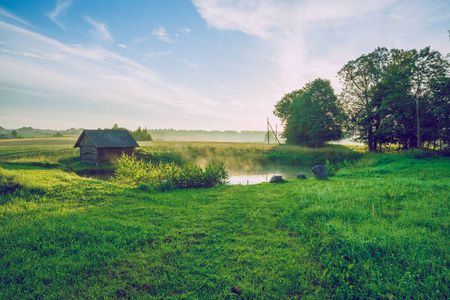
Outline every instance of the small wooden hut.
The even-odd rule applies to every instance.
[[[134,152],[135,147],[139,147],[139,146],[128,130],[83,130],[80,136],[74,146],[74,148],[79,147],[80,149],[80,161],[83,163],[99,163],[114,162],[124,153],[130,155]]]

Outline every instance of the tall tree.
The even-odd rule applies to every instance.
[[[432,95],[427,103],[429,106],[427,110],[431,117],[426,119],[434,125],[433,127],[434,131],[432,135],[434,137],[429,141],[439,141],[439,149],[442,150],[442,144],[445,143],[448,145],[450,144],[450,77],[439,78],[431,82],[432,91]]]
[[[375,141],[380,147],[384,143],[398,143],[405,149],[409,148],[412,144],[415,138],[416,125],[415,120],[416,111],[414,98],[411,93],[413,84],[412,81],[414,65],[414,52],[393,49],[390,52],[390,62],[381,81],[375,88],[375,95],[379,97],[375,100],[380,104],[378,108],[377,114],[380,124],[375,130]]]
[[[425,141],[430,142],[438,134],[435,127],[438,122],[432,122],[434,113],[432,109],[433,105],[433,83],[438,81],[447,76],[449,68],[449,64],[438,51],[433,51],[428,47],[418,51],[414,49],[408,51],[393,49],[389,51],[385,48],[378,48],[373,52],[348,63],[340,70],[338,74],[344,86],[343,92],[350,121],[349,132],[368,145],[370,151],[375,151],[385,143],[399,143],[404,149],[421,145]]]
[[[417,135],[417,148],[429,137],[432,132],[436,132],[435,123],[429,121],[434,118],[434,112],[429,109],[433,106],[432,103],[433,88],[437,88],[432,84],[441,80],[447,76],[450,66],[449,62],[437,51],[429,49],[431,47],[426,47],[418,52],[415,50],[411,50],[414,55],[414,64],[412,80],[412,92],[416,105]],[[423,133],[427,135],[420,134],[421,128]]]
[[[381,105],[381,99],[374,96],[378,85],[384,77],[389,64],[389,52],[387,48],[378,48],[371,53],[361,56],[355,60],[350,61],[337,73],[343,86],[343,91],[345,102],[345,107],[349,120],[348,132],[358,140],[367,144],[371,152],[377,150],[377,143],[375,137],[375,132],[379,127],[381,123],[380,115],[378,114],[378,110]]]
[[[293,144],[304,145],[312,147],[319,147],[323,146],[325,142],[341,140],[343,134],[342,125],[344,119],[343,110],[331,86],[330,81],[318,78],[312,82],[307,83],[303,89],[294,91],[284,96],[275,106],[274,114],[280,118],[284,127],[283,135],[289,144]]]

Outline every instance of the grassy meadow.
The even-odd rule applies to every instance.
[[[332,146],[317,150],[297,147],[238,143],[210,143],[156,142],[142,143],[136,155],[142,159],[158,162],[194,163],[223,162],[227,168],[253,169],[266,164],[277,164],[311,168],[316,164],[326,164],[332,176],[327,181],[289,179],[280,184],[228,185],[199,189],[184,189],[162,192],[150,191],[140,186],[131,186],[79,176],[74,171],[90,168],[78,162],[78,149],[72,148],[74,143],[58,144],[42,141],[32,141],[27,145],[0,145],[0,299],[9,299],[325,299],[448,299],[450,295],[449,219],[450,203],[450,159],[412,151],[401,154],[367,154],[362,147]]]

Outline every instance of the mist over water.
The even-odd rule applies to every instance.
[[[276,165],[271,165],[267,166],[260,166],[260,168],[254,169],[236,169],[228,170],[229,174],[228,185],[237,185],[241,184],[244,185],[257,184],[267,182],[269,182],[272,177],[276,175],[281,175],[285,179],[289,179],[296,178],[297,175],[304,174],[308,178],[314,176],[311,170],[301,167],[282,166]]]

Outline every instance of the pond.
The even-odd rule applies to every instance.
[[[305,174],[307,178],[314,176],[311,170],[303,167],[281,166],[277,166],[267,166],[256,169],[245,169],[247,170],[236,169],[228,170],[229,178],[226,184],[233,185],[249,185],[267,182],[275,175],[282,175],[284,179],[289,179],[296,178],[300,174]],[[114,170],[84,170],[82,171],[76,172],[79,176],[83,176],[108,181],[114,176]]]
[[[88,170],[76,171],[75,173],[80,176],[92,178],[107,181],[109,180],[114,176],[115,170],[111,170],[109,169],[107,170]]]
[[[304,174],[308,178],[314,176],[314,175],[310,169],[303,167],[279,166],[266,166],[256,170],[246,170],[245,172],[241,170],[229,170],[229,185],[246,185],[257,184],[266,182],[270,182],[271,178],[275,175],[281,175],[285,179],[289,179],[296,178],[297,175]]]

